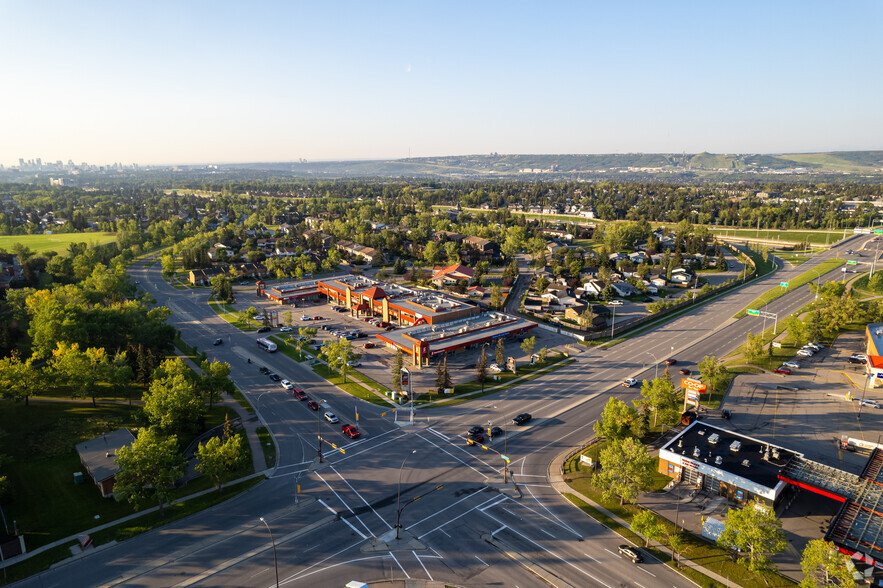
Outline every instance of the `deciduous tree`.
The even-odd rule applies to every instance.
[[[204,474],[213,480],[215,486],[220,493],[223,482],[229,479],[230,475],[244,465],[247,455],[245,439],[242,435],[233,434],[223,441],[220,437],[213,437],[204,444],[200,443],[196,453],[199,462],[196,466],[196,471]]]
[[[173,483],[184,474],[185,461],[178,451],[176,436],[163,437],[152,428],[143,428],[130,447],[123,447],[119,450],[116,461],[120,471],[116,474],[114,488],[115,498],[120,501],[128,499],[138,510],[142,501],[156,501],[161,517],[166,502],[173,488]]]
[[[646,447],[635,438],[630,437],[620,440],[609,440],[607,445],[600,453],[601,470],[593,476],[593,485],[599,488],[603,488],[603,496],[608,499],[619,495],[621,506],[625,501],[636,502],[640,492],[648,490],[652,487],[653,458],[648,453]]]
[[[729,509],[724,531],[717,540],[718,544],[727,549],[737,549],[747,553],[746,562],[749,569],[756,572],[772,568],[770,556],[783,550],[787,545],[784,533],[781,529],[782,523],[776,518],[775,513],[771,508],[755,499],[740,509]]]
[[[800,584],[801,588],[826,588],[830,587],[843,588],[853,588],[856,584],[848,566],[849,556],[840,552],[833,543],[829,543],[819,539],[809,540],[802,554],[801,566],[805,577]]]
[[[646,407],[654,413],[653,425],[655,428],[659,416],[662,415],[663,421],[667,421],[677,414],[678,404],[677,398],[675,394],[674,386],[668,378],[657,378],[651,381],[644,380],[640,392]]]
[[[601,416],[595,423],[593,427],[596,435],[607,438],[612,441],[622,439],[630,435],[638,420],[637,416],[637,411],[621,400],[615,397],[611,397],[606,404]]]
[[[657,515],[648,510],[642,509],[632,517],[631,526],[632,531],[645,537],[645,547],[649,547],[651,541],[655,541],[661,539],[665,534],[664,526]]]

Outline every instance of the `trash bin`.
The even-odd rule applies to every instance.
[[[73,473],[74,483],[79,485],[84,483],[84,476],[82,472],[75,472]]]

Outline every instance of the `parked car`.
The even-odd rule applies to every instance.
[[[293,385],[289,380],[285,379],[284,378],[281,382],[282,387],[287,390],[293,390],[294,386]]]
[[[852,356],[847,359],[848,363],[852,364],[865,365],[867,361],[863,358]]]
[[[375,344],[370,342],[363,344],[363,348],[368,349],[374,348],[375,346]]]
[[[677,360],[672,358],[669,358],[665,360],[664,363],[669,366],[677,364]]]
[[[350,367],[357,367],[361,366],[361,361],[359,360],[351,360],[346,363]]]
[[[791,369],[787,367],[782,366],[775,368],[774,372],[779,374],[786,375],[791,375],[792,373]]]
[[[468,437],[467,440],[467,444],[484,443],[484,435],[480,432],[475,434]]]
[[[396,330],[398,327],[395,325],[391,325],[385,328],[385,329],[387,332]]]
[[[502,369],[497,363],[493,363],[488,366],[488,370],[492,372],[497,373],[502,372]]]
[[[789,362],[784,362],[782,365],[789,368],[794,369],[798,369],[800,368],[800,364],[796,362],[792,361],[787,361]]]
[[[272,327],[264,326],[257,329],[257,333],[261,333],[270,332]]]
[[[347,435],[352,439],[360,438],[360,432],[355,426],[346,424],[341,427],[343,433]]]
[[[691,374],[691,370],[687,368],[681,368],[679,371],[680,374],[685,375],[689,375]]]
[[[259,322],[267,319],[266,318],[264,315],[256,315],[252,317],[252,320],[259,321]]]
[[[860,404],[867,407],[879,409],[880,405],[877,401],[869,399],[865,399],[860,401]]]
[[[307,405],[310,409],[314,411],[318,411],[320,407],[318,403],[313,400],[308,400]]]
[[[331,412],[325,412],[324,414],[324,418],[329,422],[333,424],[339,423],[339,419]]]
[[[609,304],[611,306],[620,306],[624,305],[624,301],[617,299],[610,301]]]
[[[528,413],[522,413],[513,418],[513,423],[520,426],[525,424],[531,420],[532,416]]]
[[[815,353],[813,350],[809,349],[801,349],[796,352],[796,355],[803,357],[812,357]]]
[[[222,338],[218,338],[214,340],[213,345],[217,346],[222,344],[223,343],[223,339]]]
[[[325,320],[324,317],[320,316],[313,316],[312,319],[314,321],[320,321]]]
[[[639,382],[634,378],[627,378],[622,382],[622,386],[625,387],[630,388],[635,386]]]
[[[377,326],[381,328],[385,328],[391,325],[390,324],[390,323],[383,321],[381,321]]]
[[[304,315],[303,314],[300,318],[301,321],[308,321],[312,320],[312,317]]]
[[[280,332],[286,333],[289,332],[293,332],[294,330],[292,327],[284,326],[280,328]]]
[[[620,545],[618,549],[619,553],[625,557],[629,559],[635,563],[639,563],[643,561],[643,559],[637,549],[628,545]]]

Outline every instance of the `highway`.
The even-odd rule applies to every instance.
[[[265,517],[275,538],[280,583],[289,586],[344,586],[349,580],[420,579],[466,586],[688,586],[693,584],[650,557],[644,564],[632,564],[616,552],[623,540],[570,505],[549,485],[548,470],[552,458],[592,437],[592,426],[611,394],[631,402],[639,391],[618,385],[625,377],[652,378],[657,364],[671,355],[692,368],[706,354],[724,355],[742,344],[748,331],[759,332],[763,318],[732,316],[763,292],[802,273],[868,237],[852,237],[796,268],[784,269],[643,334],[634,336],[608,349],[591,349],[574,356],[575,362],[548,375],[499,393],[456,406],[419,411],[416,424],[401,427],[383,408],[352,398],[281,354],[264,354],[254,343],[255,334],[242,333],[216,316],[206,303],[206,293],[176,290],[163,281],[157,268],[132,267],[129,274],[173,313],[171,320],[187,342],[232,365],[231,376],[249,398],[278,444],[278,465],[267,480],[224,504],[115,545],[103,547],[19,583],[23,586],[274,586],[275,580],[273,545],[259,517]],[[500,491],[502,461],[498,454],[466,445],[463,436],[470,425],[506,424],[507,435],[488,444],[509,457],[520,492]],[[316,413],[257,371],[262,364],[293,381],[326,407]],[[812,297],[805,285],[764,307],[783,318],[806,304]],[[363,438],[353,441],[318,416],[327,409],[351,423],[357,409]],[[345,455],[325,447],[324,464],[316,463],[316,432],[346,449]],[[524,428],[511,425],[512,416],[529,411],[534,419]],[[397,505],[401,505],[402,542],[394,542]],[[215,337],[224,337],[224,345],[212,347]],[[841,276],[839,270],[822,277]]]

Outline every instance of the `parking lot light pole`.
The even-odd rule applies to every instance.
[[[274,561],[274,566],[276,582],[276,587],[279,588],[278,564],[276,546],[274,538],[269,526],[266,520],[262,517],[260,517],[260,521],[264,524],[267,529],[270,536],[273,547]]]
[[[407,454],[402,463],[400,468],[400,472],[398,484],[397,497],[397,507],[396,526],[395,524],[396,532],[396,540],[400,540],[400,527],[401,529],[400,520],[401,511],[400,507],[401,485],[402,475],[404,466],[406,462],[409,457],[417,452],[415,448],[411,453]]]

